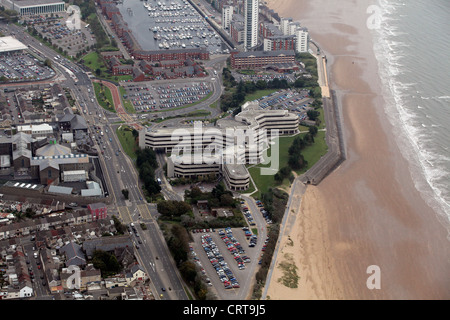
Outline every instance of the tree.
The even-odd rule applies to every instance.
[[[25,216],[28,218],[32,218],[36,213],[33,209],[29,207],[30,208],[27,208],[25,212]]]
[[[309,132],[313,137],[317,135],[318,131],[318,128],[316,126],[313,126],[309,127]]]
[[[125,225],[121,223],[119,219],[114,215],[113,214],[112,219],[113,219],[115,228],[118,234],[125,234],[126,230],[126,229]]]
[[[294,170],[298,170],[302,169],[307,166],[307,162],[304,158],[303,155],[299,153],[300,154],[294,154],[290,156],[289,155],[288,162],[289,166]]]
[[[157,203],[157,209],[160,214],[166,217],[180,217],[185,214],[186,214],[191,211],[191,208],[189,204],[183,201],[169,200],[162,200]]]
[[[308,118],[312,121],[315,121],[318,117],[320,114],[320,112],[315,110],[308,110],[307,113]]]
[[[115,255],[105,251],[101,250],[95,250],[93,253],[93,257],[92,261],[94,266],[96,269],[100,269],[102,274],[102,277],[107,277],[111,275],[113,275],[119,272],[122,268]]]

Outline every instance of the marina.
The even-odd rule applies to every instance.
[[[228,49],[220,37],[208,23],[186,0],[150,0],[146,1],[130,0],[125,0],[117,6],[125,21],[143,50],[189,49],[196,48],[206,48],[210,54],[230,53]]]

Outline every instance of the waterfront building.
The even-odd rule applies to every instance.
[[[309,44],[309,34],[308,29],[303,27],[304,28],[299,28],[295,31],[296,41],[296,52],[300,53],[307,52],[308,52],[309,47],[308,42]]]
[[[290,36],[287,36],[284,35],[280,36],[275,36],[269,37],[264,39],[264,51],[268,51],[287,50],[295,50],[296,37],[294,35]]]
[[[244,52],[231,52],[231,65],[233,69],[246,69],[244,70],[262,68],[270,65],[283,64],[295,64],[295,51],[291,50],[280,50],[276,51],[266,51]]]
[[[232,190],[244,190],[248,188],[250,176],[244,164],[254,164],[261,163],[264,159],[264,154],[269,146],[269,139],[279,135],[294,134],[298,133],[299,120],[298,116],[285,110],[269,110],[261,109],[258,102],[248,102],[242,106],[242,111],[232,119],[219,119],[215,127],[193,127],[149,129],[144,128],[139,133],[139,148],[151,148],[155,150],[162,150],[171,155],[168,160],[167,171],[168,177],[189,177],[208,176],[222,174],[228,187]]]
[[[279,27],[281,31],[284,35],[288,35],[289,24],[293,22],[292,18],[281,18]]]

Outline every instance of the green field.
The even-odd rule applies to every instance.
[[[96,97],[99,104],[106,110],[112,112],[116,112],[113,101],[112,95],[110,90],[108,87],[100,85],[99,83],[93,82]]]
[[[119,89],[121,97],[122,102],[125,110],[126,110],[127,113],[132,113],[130,114],[136,113],[136,111],[134,107],[131,102],[127,99],[126,99],[122,97],[126,94],[126,89],[121,86],[120,85]]]
[[[261,174],[261,168],[269,168],[273,163],[264,164],[260,164],[253,166],[248,166],[249,173],[250,173],[258,190],[254,195],[255,199],[261,196],[261,192],[267,192],[269,188],[278,185],[274,178],[275,173],[281,168],[287,165],[289,156],[288,150],[296,136],[290,136],[288,137],[280,137],[278,140],[279,155],[273,162],[278,159],[279,163],[273,171],[273,174]],[[325,139],[325,131],[319,131],[316,136],[314,144],[305,148],[302,152],[302,154],[308,163],[307,167],[302,170],[295,171],[297,174],[301,174],[305,172],[324,155],[327,153],[327,147]],[[280,186],[289,186],[289,182],[286,178]],[[268,151],[268,157],[271,157],[272,153],[272,146]],[[305,134],[301,134],[302,137]]]
[[[98,68],[103,71],[107,70],[102,58],[101,57],[97,52],[94,51],[89,53],[82,57],[84,61],[84,65],[85,65],[90,68],[94,73],[97,68]]]
[[[282,90],[283,89],[265,89],[263,90],[258,90],[253,93],[249,94],[247,94],[245,98],[244,103],[250,101],[256,100],[268,95],[275,92]]]
[[[133,161],[136,160],[136,150],[138,149],[138,145],[137,145],[134,137],[131,128],[127,126],[120,126],[116,131],[119,140],[124,151]]]

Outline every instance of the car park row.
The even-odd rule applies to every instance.
[[[249,263],[250,262],[250,258],[246,256],[242,256],[240,255],[245,253],[245,251],[242,246],[233,235],[232,232],[231,228],[228,227],[224,229],[226,230],[219,230],[218,232],[222,240],[226,245],[228,250],[233,257],[237,264],[239,269],[241,270],[245,269],[245,263]]]
[[[262,202],[260,200],[256,200],[256,204],[260,209],[260,211],[267,223],[270,224],[272,223],[272,220],[270,219],[268,211],[264,209]]]
[[[182,86],[170,85],[166,87],[160,86],[156,88],[151,87],[128,87],[128,92],[127,97],[132,103],[136,111],[143,111],[176,107],[193,103],[201,99],[210,93],[211,91],[207,83],[203,82]]]
[[[240,287],[239,282],[238,282],[230,268],[229,268],[217,246],[209,234],[204,234],[206,235],[202,235],[202,245],[211,263],[215,269],[218,276],[219,276],[220,280],[224,285],[225,289],[238,288]]]
[[[3,56],[0,62],[0,76],[2,76],[9,80],[23,80],[30,79],[41,80],[46,79],[51,77],[55,74],[53,70],[47,67],[38,65],[38,60],[34,58],[27,54],[16,54],[14,55],[3,55]]]

